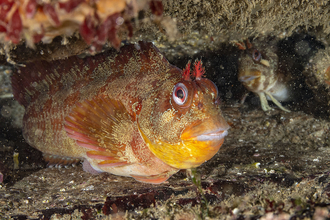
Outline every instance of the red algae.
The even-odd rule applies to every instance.
[[[130,19],[136,16],[137,12],[143,9],[146,2],[142,1],[140,4],[134,3],[129,3],[125,0],[117,0],[113,1],[101,0],[97,1],[85,0],[52,1],[48,4],[43,1],[31,0],[26,1],[22,0],[17,0],[13,1],[5,0],[0,2],[0,35],[5,35],[5,40],[14,44],[18,44],[22,39],[26,40],[28,46],[33,47],[35,43],[41,41],[48,43],[58,36],[70,36],[79,31],[84,40],[88,43],[92,45],[92,49],[100,49],[107,40],[116,48],[119,49],[120,40],[117,35],[118,28],[124,23],[123,29],[127,28],[129,37],[131,37],[133,32],[130,23]],[[149,4],[153,12],[158,15],[162,15],[163,7],[161,1],[153,1]]]

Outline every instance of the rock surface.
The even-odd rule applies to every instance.
[[[330,199],[329,170],[330,156],[329,123],[329,88],[320,71],[327,68],[330,30],[328,12],[330,5],[328,1],[314,1],[307,3],[299,1],[220,1],[212,0],[202,1],[196,0],[176,1],[163,1],[164,14],[162,19],[156,21],[149,10],[143,10],[133,22],[133,36],[129,40],[124,32],[120,34],[121,39],[131,41],[146,40],[154,42],[171,62],[182,69],[189,59],[201,58],[206,68],[207,76],[217,84],[222,100],[222,110],[231,127],[223,145],[217,155],[197,169],[197,179],[200,174],[202,194],[183,170],[169,179],[168,183],[157,185],[142,184],[133,179],[106,174],[92,175],[83,171],[80,163],[73,167],[47,168],[41,153],[26,144],[19,129],[23,111],[11,97],[11,91],[8,85],[8,75],[11,67],[7,62],[19,64],[38,59],[64,59],[68,56],[79,54],[83,56],[88,54],[88,47],[80,37],[55,38],[51,44],[38,44],[35,49],[26,48],[24,42],[15,46],[7,44],[0,58],[0,63],[7,65],[1,68],[0,103],[0,218],[29,219],[167,219],[286,219],[292,218],[323,219],[329,218]],[[284,105],[293,111],[286,113],[277,109],[267,113],[262,111],[257,97],[249,95],[244,104],[238,104],[246,91],[237,79],[237,63],[239,51],[232,44],[233,40],[269,35],[278,38],[279,55],[280,59],[286,60],[287,66],[296,77],[298,86],[302,88],[300,98]]]
[[[215,157],[201,166],[197,170],[201,177],[203,191],[208,202],[208,215],[211,219],[240,217],[251,218],[268,217],[272,215],[286,219],[294,216],[300,218],[306,217],[310,218],[316,215],[328,216],[328,209],[330,192],[328,182],[330,177],[328,171],[330,160],[330,155],[328,134],[330,125],[326,120],[318,119],[301,112],[285,113],[278,109],[266,114],[261,110],[246,111],[236,106],[226,106],[222,109],[232,127],[223,146]],[[196,187],[183,171],[173,176],[166,184],[154,185],[140,183],[131,178],[121,177],[108,174],[92,175],[83,171],[81,166],[62,168],[41,168],[45,165],[39,160],[34,160],[41,155],[35,155],[30,151],[36,151],[24,144],[18,145],[2,142],[8,148],[3,155],[7,155],[8,161],[1,167],[5,176],[4,183],[0,189],[1,206],[0,211],[2,217],[11,217],[15,219],[30,218],[59,219],[63,218],[80,219],[101,218],[105,216],[117,216],[140,219],[150,218],[163,219],[185,219],[200,218],[207,211],[203,209],[203,198]],[[12,171],[14,164],[10,162],[14,147],[19,153],[19,168]],[[35,157],[32,164],[28,157]]]

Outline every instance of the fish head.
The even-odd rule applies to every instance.
[[[201,66],[201,61],[195,63],[195,71],[190,76],[190,62],[183,72],[183,78],[175,77],[166,81],[159,89],[149,101],[147,100],[143,103],[141,113],[139,117],[138,124],[141,134],[153,154],[165,163],[173,167],[180,169],[185,169],[197,167],[214,156],[218,151],[228,133],[229,126],[222,115],[220,108],[220,102],[218,96],[218,90],[215,84],[208,79],[202,77],[204,70]]]
[[[246,44],[242,42],[236,44],[243,52],[239,59],[238,79],[248,90],[256,93],[261,92],[270,88],[276,81],[278,77],[277,76],[278,57],[276,53],[276,47],[270,44],[267,44],[261,41],[257,41],[252,44],[247,39]]]

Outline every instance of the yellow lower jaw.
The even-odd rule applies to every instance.
[[[223,139],[219,140],[205,141],[190,140],[186,140],[179,142],[175,144],[171,144],[164,142],[152,143],[141,131],[141,134],[146,142],[149,148],[153,153],[157,157],[167,164],[175,168],[180,169],[187,169],[197,167],[208,160],[212,158],[218,151],[224,140]]]

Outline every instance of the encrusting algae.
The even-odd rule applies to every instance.
[[[51,62],[39,61],[28,64],[12,75],[12,84],[15,97],[26,109],[23,121],[23,134],[27,142],[44,153],[45,159],[54,164],[63,163],[67,164],[83,159],[83,166],[86,171],[93,172],[106,172],[123,176],[130,176],[141,182],[154,183],[159,183],[163,182],[180,169],[185,169],[197,167],[214,156],[218,151],[223,142],[229,127],[222,115],[219,105],[218,90],[213,82],[202,77],[205,71],[200,60],[194,63],[194,69],[191,73],[189,62],[183,71],[169,63],[166,59],[152,43],[141,42],[124,46],[118,51],[109,51],[95,56],[82,59],[75,57]]]

